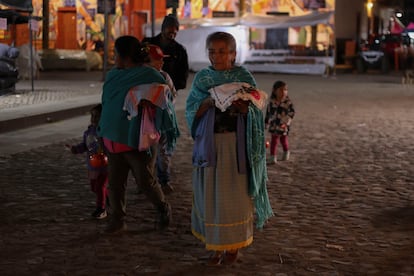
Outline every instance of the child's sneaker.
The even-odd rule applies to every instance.
[[[276,156],[271,155],[271,156],[268,157],[266,161],[267,164],[275,164],[277,163],[277,159]]]
[[[107,217],[107,213],[105,209],[99,208],[97,208],[92,214],[93,217],[97,219],[103,219]]]
[[[283,155],[281,160],[283,161],[285,161],[289,160],[290,156],[290,151],[285,151],[284,150]]]

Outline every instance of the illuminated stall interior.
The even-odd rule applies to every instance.
[[[94,40],[103,39],[104,15],[98,12],[99,0],[49,0],[49,21],[48,32],[49,48],[74,49],[90,49],[93,45]],[[110,16],[110,35],[112,39],[123,34],[132,34],[142,39],[144,35],[142,31],[142,25],[151,21],[151,0],[145,0],[116,0],[116,3],[110,0],[115,7],[114,14]],[[312,31],[311,26],[300,28],[289,28],[285,30],[267,30],[251,29],[251,46],[257,48],[281,47],[285,48],[289,46],[300,49],[304,47],[311,47]],[[189,18],[210,18],[227,16],[238,17],[241,12],[238,0],[180,0],[178,5],[177,14],[180,19]],[[245,6],[243,12],[249,12],[255,14],[268,14],[294,16],[301,15],[316,7],[312,7],[311,1],[297,0],[247,0],[242,1]],[[319,49],[325,48],[329,43],[333,31],[327,26],[319,25],[317,30],[316,45]],[[28,39],[28,30],[27,25],[16,26],[18,35],[15,41],[16,46],[27,43]],[[167,0],[157,0],[155,7],[155,18],[161,18],[173,10],[165,8]],[[33,15],[43,17],[43,0],[33,0]],[[34,32],[34,42],[37,48],[41,48],[43,33],[42,22],[39,22],[39,30]],[[334,10],[334,0],[317,1],[325,9]],[[0,39],[6,42],[10,42],[12,30],[3,30],[0,34]],[[272,41],[272,32],[283,36],[281,42]]]

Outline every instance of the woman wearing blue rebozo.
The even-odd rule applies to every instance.
[[[157,229],[165,229],[171,221],[171,208],[154,176],[157,146],[156,142],[147,148],[140,147],[144,139],[140,123],[145,121],[142,114],[148,113],[155,117],[155,123],[159,133],[165,133],[169,138],[168,142],[172,148],[179,133],[177,128],[175,114],[167,111],[170,109],[158,107],[162,105],[162,98],[153,96],[162,96],[161,89],[154,89],[150,86],[144,89],[148,83],[161,87],[166,85],[164,77],[155,69],[144,64],[147,59],[147,55],[138,39],[132,36],[121,36],[115,40],[115,68],[108,72],[103,88],[102,99],[102,113],[98,129],[98,134],[103,137],[104,143],[108,153],[108,163],[109,195],[111,207],[110,220],[105,230],[108,234],[126,230],[125,218],[126,214],[126,186],[129,170],[133,174],[136,182],[156,208],[158,212],[156,223]],[[139,98],[131,92],[139,91],[148,96]],[[128,96],[135,100],[135,104],[126,104]],[[151,91],[157,92],[151,95]],[[125,108],[128,105],[130,109]]]
[[[192,233],[205,244],[207,250],[213,251],[208,261],[207,265],[232,264],[237,260],[239,249],[250,245],[253,240],[253,225],[260,229],[273,214],[266,187],[267,175],[265,155],[265,144],[264,121],[262,110],[266,104],[267,94],[256,88],[256,82],[252,74],[243,67],[235,65],[236,51],[236,41],[230,33],[216,32],[209,35],[206,41],[206,45],[211,66],[200,71],[195,75],[186,104],[186,120],[194,140],[193,159],[193,204],[191,218]]]

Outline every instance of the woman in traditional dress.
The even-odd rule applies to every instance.
[[[141,99],[137,106],[133,106],[130,110],[137,108],[136,116],[129,116],[125,109],[125,103],[128,95],[137,87],[149,84],[165,84],[165,79],[157,70],[144,64],[147,59],[147,54],[143,46],[138,39],[132,36],[121,36],[115,40],[115,68],[108,72],[103,86],[102,101],[102,113],[97,133],[103,138],[105,146],[108,151],[108,170],[109,196],[111,208],[110,219],[105,229],[105,233],[114,233],[126,230],[127,226],[125,221],[127,202],[126,198],[128,171],[133,173],[136,182],[157,210],[156,228],[163,230],[167,228],[171,220],[171,206],[166,200],[162,191],[155,178],[156,144],[146,149],[139,149],[144,136],[140,129],[144,108],[150,109],[157,114],[168,112],[157,107],[154,102]],[[161,126],[159,131],[166,134],[170,139],[169,144],[174,144],[177,132],[175,128]],[[175,123],[174,116],[171,123]],[[161,116],[157,115],[155,121]],[[170,131],[174,134],[169,135]]]
[[[265,157],[264,117],[261,109],[265,107],[266,94],[255,88],[256,82],[252,74],[243,67],[235,65],[236,53],[236,41],[231,34],[224,32],[214,32],[207,37],[206,46],[211,66],[200,71],[195,75],[186,104],[186,120],[194,140],[193,159],[193,204],[191,218],[192,234],[205,243],[207,250],[213,251],[208,261],[207,265],[232,264],[237,260],[239,249],[250,245],[253,240],[253,226],[255,222],[257,228],[262,228],[267,219],[273,215],[269,201],[266,186],[267,175]]]

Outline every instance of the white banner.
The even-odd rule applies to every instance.
[[[7,18],[0,18],[0,30],[7,30]]]
[[[39,22],[36,20],[32,19],[31,18],[29,22],[30,26],[30,30],[33,31],[39,31]]]

